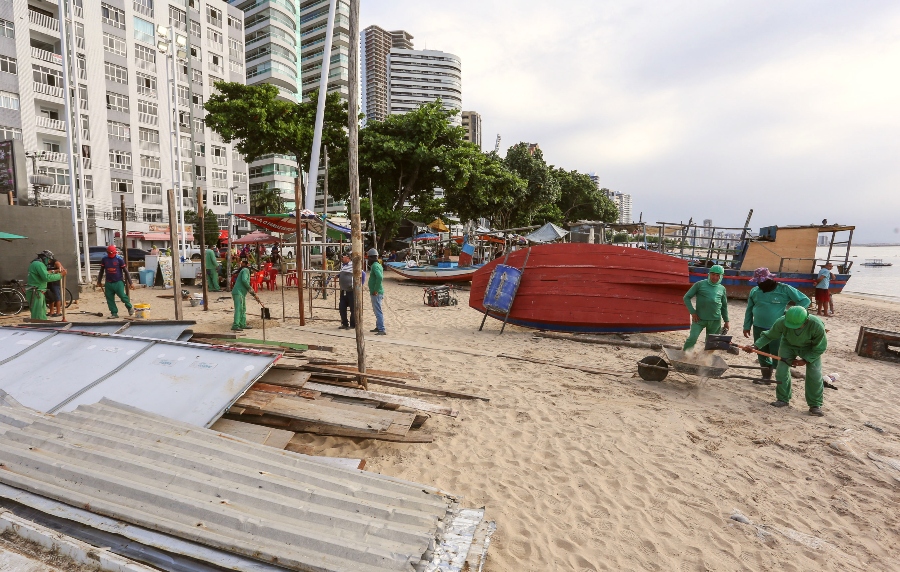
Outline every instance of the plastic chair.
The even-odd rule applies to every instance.
[[[255,273],[254,274],[251,279],[251,286],[254,292],[258,292],[260,287],[264,280],[264,273],[260,271]]]
[[[290,271],[285,273],[285,286],[297,286],[297,271]]]
[[[269,290],[275,290],[277,285],[278,268],[269,268],[265,273],[263,280],[267,285]]]

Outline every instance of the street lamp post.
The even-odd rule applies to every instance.
[[[228,214],[229,220],[228,239],[226,261],[226,278],[227,290],[231,291],[232,256],[232,236],[234,232],[234,190],[239,187],[235,186],[231,186],[229,189],[229,210]]]
[[[170,136],[170,149],[173,186],[177,185],[179,215],[179,221],[178,225],[180,237],[170,237],[170,241],[180,240],[182,256],[186,251],[186,236],[184,218],[184,194],[182,176],[183,169],[182,165],[183,159],[180,141],[179,117],[177,79],[177,62],[184,62],[187,57],[187,37],[175,33],[174,28],[160,25],[157,28],[157,49],[164,55],[166,72],[166,91],[169,92],[171,81],[171,93],[167,93],[166,97],[170,105],[170,119],[171,123]],[[169,75],[169,66],[170,60],[172,65],[172,76]],[[180,260],[173,260],[173,264],[180,264]]]

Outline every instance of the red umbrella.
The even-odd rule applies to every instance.
[[[238,239],[232,241],[232,244],[272,244],[281,242],[281,239],[260,231],[254,231],[247,235]]]

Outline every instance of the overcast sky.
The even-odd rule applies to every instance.
[[[633,195],[635,220],[641,211],[646,222],[712,218],[719,226],[741,226],[750,208],[755,210],[751,226],[816,223],[823,220],[857,225],[857,240],[900,243],[900,1],[774,1],[723,2],[567,0],[456,0],[452,2],[424,0],[362,0],[362,28],[374,23],[388,30],[404,29],[413,34],[416,49],[438,49],[460,55],[463,67],[463,107],[483,114],[484,150],[492,150],[497,133],[502,136],[501,151],[520,141],[538,142],[549,164],[599,174],[602,186]]]

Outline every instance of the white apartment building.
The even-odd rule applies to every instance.
[[[220,0],[0,0],[0,138],[22,138],[26,151],[43,153],[37,161],[37,172],[57,180],[43,195],[44,205],[70,208],[67,138],[70,123],[65,116],[59,5],[70,5],[71,23],[68,38],[72,114],[79,112],[72,144],[83,168],[90,244],[110,244],[120,226],[121,197],[125,198],[126,217],[129,221],[128,247],[149,247],[143,235],[150,232],[150,225],[169,221],[165,190],[178,187],[170,163],[175,121],[182,151],[175,168],[182,171],[186,209],[196,209],[196,188],[203,189],[206,205],[216,213],[220,227],[226,228],[230,186],[235,188],[236,213],[247,203],[247,167],[231,146],[205,127],[203,105],[219,80],[244,82],[243,41],[243,13]],[[157,47],[157,26],[173,26],[177,34],[189,38],[190,65],[177,61],[177,98],[179,113],[170,126],[165,119],[170,112],[165,97],[167,86],[166,59]],[[27,161],[28,174],[35,175],[32,161]]]
[[[461,61],[458,56],[435,50],[415,50],[393,48],[389,55],[389,78],[390,114],[406,113],[417,108],[426,103],[441,99],[444,109],[462,112]],[[462,125],[461,113],[457,113],[450,122],[457,127]]]
[[[623,193],[610,191],[609,193],[609,197],[617,207],[619,216],[618,221],[619,224],[630,224],[633,222],[632,211],[632,195]]]
[[[480,113],[473,111],[463,111],[461,115],[462,126],[466,131],[466,137],[468,141],[474,143],[481,151],[482,147],[482,119]]]

